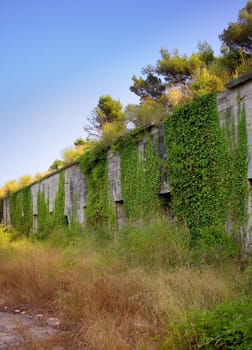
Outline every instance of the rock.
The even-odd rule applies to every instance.
[[[56,327],[60,325],[61,321],[57,318],[55,317],[51,317],[47,319],[47,324],[52,327]]]

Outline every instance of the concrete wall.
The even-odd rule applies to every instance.
[[[77,162],[66,167],[59,171],[48,176],[39,182],[32,184],[31,187],[33,211],[33,229],[35,233],[37,229],[37,197],[38,193],[43,191],[49,203],[49,211],[53,213],[56,195],[58,189],[59,179],[59,172],[63,171],[65,176],[65,215],[68,222],[71,222],[74,211],[80,223],[85,224],[85,208],[87,204],[87,194],[88,190],[86,180],[80,169],[80,165]],[[249,190],[250,188],[249,196],[248,211],[249,217],[245,243],[245,250],[252,246],[252,236],[251,232],[252,224],[252,72],[232,82],[227,86],[228,90],[218,95],[217,100],[217,104],[221,122],[223,125],[227,114],[230,116],[230,124],[233,119],[237,125],[238,99],[238,95],[241,102],[245,104],[247,123],[249,154],[248,177]],[[121,190],[120,167],[120,152],[109,150],[107,154],[108,160],[108,178],[111,195],[114,201],[117,212],[117,216],[119,227],[123,224],[124,220],[123,207],[123,200]],[[164,135],[162,127],[157,127],[154,125],[148,125],[145,130],[150,134],[153,141],[158,140],[158,151],[161,159],[167,159],[166,149],[164,143]],[[10,224],[10,211],[9,198],[3,200],[3,220],[4,224]],[[164,174],[161,185],[160,191],[159,195],[168,195],[170,192],[168,174]],[[139,156],[144,157],[144,148],[147,141],[145,133],[143,131],[143,137],[138,144]]]
[[[222,93],[217,96],[217,105],[220,117],[221,125],[225,125],[226,120],[228,115],[230,127],[234,121],[235,126],[237,126],[238,122],[237,118],[239,105],[240,107],[245,106],[247,127],[248,141],[248,184],[249,188],[248,211],[248,221],[247,228],[245,233],[244,242],[244,250],[246,251],[251,250],[252,246],[252,73],[244,75],[228,84],[227,85],[228,90]]]

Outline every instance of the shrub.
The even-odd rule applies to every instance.
[[[229,301],[217,306],[213,311],[202,311],[199,313],[195,313],[183,324],[178,325],[174,324],[170,327],[171,332],[167,341],[160,346],[162,350],[174,349],[173,345],[176,344],[176,349],[186,350],[187,349],[218,350],[252,350],[252,297],[242,297],[242,298]]]

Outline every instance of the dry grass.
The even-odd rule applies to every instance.
[[[59,338],[58,343],[66,349],[109,350],[158,349],[158,343],[150,339],[157,335],[163,336],[166,322],[181,319],[186,311],[205,308],[210,308],[215,304],[236,295],[237,280],[242,279],[241,274],[234,265],[230,264],[226,267],[213,268],[209,266],[194,268],[183,266],[173,270],[157,268],[151,271],[146,270],[142,267],[130,266],[116,259],[112,262],[104,262],[102,255],[91,249],[81,251],[72,249],[71,254],[62,249],[52,248],[26,242],[19,245],[6,246],[0,250],[0,294],[11,304],[28,303],[39,309],[44,308],[46,312],[55,314],[64,320],[68,333],[63,334],[63,340]],[[42,344],[32,339],[28,339],[31,349],[53,349],[52,344]]]

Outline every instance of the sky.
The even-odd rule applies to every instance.
[[[240,9],[245,6],[247,0],[182,0],[178,1],[160,0],[0,0],[0,150],[1,154],[0,187],[10,180],[17,180],[24,175],[33,175],[47,170],[55,159],[62,159],[62,152],[73,145],[74,141],[79,137],[86,138],[84,127],[87,123],[87,119],[97,104],[100,96],[109,94],[125,106],[130,103],[138,103],[138,98],[129,90],[133,75],[140,76],[142,68],[149,64],[155,64],[160,57],[160,49],[165,48],[171,53],[177,48],[181,54],[189,54],[196,52],[199,41],[207,41],[218,55],[220,51],[220,42],[218,37],[230,22],[236,21]]]

